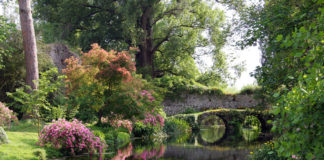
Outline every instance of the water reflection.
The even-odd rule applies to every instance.
[[[226,128],[224,125],[216,125],[214,126],[202,126],[199,133],[201,138],[204,142],[210,143],[214,143],[221,139],[224,136]]]
[[[210,116],[201,122],[200,131],[189,135],[182,135],[169,138],[169,141],[164,144],[153,144],[149,143],[145,140],[133,141],[123,148],[119,149],[114,153],[105,155],[105,159],[118,160],[148,160],[153,159],[184,160],[182,159],[191,160],[247,160],[250,151],[256,147],[258,147],[261,142],[259,144],[256,140],[259,136],[261,132],[261,125],[256,117],[248,116],[240,126],[235,133],[239,135],[239,139],[233,140],[227,131],[224,123],[218,116]],[[95,157],[79,157],[75,159],[79,159],[100,159]],[[233,145],[227,145],[229,144],[235,144]]]
[[[261,132],[261,123],[258,119],[257,117],[253,116],[247,116],[244,121],[240,129],[241,132],[244,139],[245,140],[249,142],[256,140],[259,136]]]
[[[201,140],[205,142],[203,143],[215,143],[223,137],[225,133],[226,128],[223,120],[219,117],[215,115],[211,115],[207,117],[206,117],[201,121],[200,126],[200,132],[199,132]]]

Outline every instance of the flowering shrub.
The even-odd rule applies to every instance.
[[[162,127],[164,126],[164,118],[159,114],[158,113],[155,117],[153,114],[150,113],[146,113],[145,118],[146,119],[142,120],[142,123],[146,125],[150,125],[155,126],[158,124]],[[153,110],[152,110],[152,113],[155,111]]]
[[[133,128],[132,123],[131,121],[127,120],[116,120],[118,119],[110,121],[110,125],[116,128],[122,127],[127,129],[129,133],[131,133]]]
[[[146,90],[143,90],[140,92],[142,96],[146,96],[150,102],[154,101],[155,99],[151,94],[150,92]]]
[[[130,53],[126,51],[118,52],[112,50],[108,52],[103,49],[97,44],[93,44],[91,50],[86,53],[82,53],[81,60],[72,57],[66,60],[67,66],[63,71],[66,75],[67,93],[71,100],[69,106],[79,106],[79,111],[77,117],[85,121],[89,121],[94,119],[98,119],[100,123],[102,117],[110,116],[111,112],[117,113],[123,115],[123,117],[129,119],[135,117],[143,117],[144,113],[151,110],[156,106],[159,106],[159,101],[154,98],[151,94],[156,94],[152,91],[143,90],[145,87],[144,82],[141,78],[135,74],[136,69],[135,64]],[[127,122],[117,122],[121,125]],[[137,50],[132,48],[129,50]]]
[[[100,141],[100,138],[95,136],[86,126],[82,124],[82,122],[75,119],[71,122],[67,121],[63,119],[61,119],[52,122],[54,124],[46,125],[41,132],[39,139],[39,144],[42,146],[49,145],[58,149],[63,149],[70,152],[73,155],[77,153],[81,153],[88,152],[91,154],[97,151],[100,153],[102,153],[106,143]]]
[[[0,101],[0,126],[8,126],[10,127],[12,121],[16,121],[17,122],[18,120],[16,116],[14,114],[12,110],[11,110],[2,103]]]

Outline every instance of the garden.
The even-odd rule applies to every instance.
[[[52,159],[65,160],[109,159],[113,160],[184,159],[226,159],[230,160],[239,157],[244,160],[324,160],[324,155],[324,24],[324,0],[318,0],[239,0],[235,1],[223,0],[136,0],[132,1],[120,0],[64,0],[58,1],[34,0],[0,1],[0,160],[41,160]],[[230,45],[243,49],[256,45],[260,53],[260,65],[256,67],[250,75],[256,82],[239,89],[233,87],[240,79],[245,71],[244,61],[237,64],[236,55],[228,49]]]

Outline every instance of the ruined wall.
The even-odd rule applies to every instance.
[[[164,111],[165,111],[167,115],[172,115],[182,113],[188,108],[192,108],[198,111],[201,111],[209,109],[228,108],[234,109],[241,108],[248,108],[255,107],[261,101],[253,99],[253,95],[211,95],[189,94],[182,94],[178,96],[180,97],[175,97],[174,100],[169,99],[165,99],[163,103],[161,104],[165,106]]]
[[[66,45],[62,44],[52,44],[50,45],[51,49],[49,54],[55,65],[58,69],[59,73],[60,72],[66,67],[66,63],[64,61],[72,56],[78,58],[80,57],[76,54],[70,51]]]

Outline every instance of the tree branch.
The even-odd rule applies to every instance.
[[[165,16],[170,15],[177,15],[177,11],[183,11],[183,8],[173,8],[175,9],[171,9],[163,13],[162,13],[159,15],[157,17],[153,22],[152,25],[154,25]]]
[[[170,29],[166,36],[159,42],[153,47],[152,52],[153,54],[156,50],[157,52],[157,50],[164,42],[168,41],[173,29]]]

